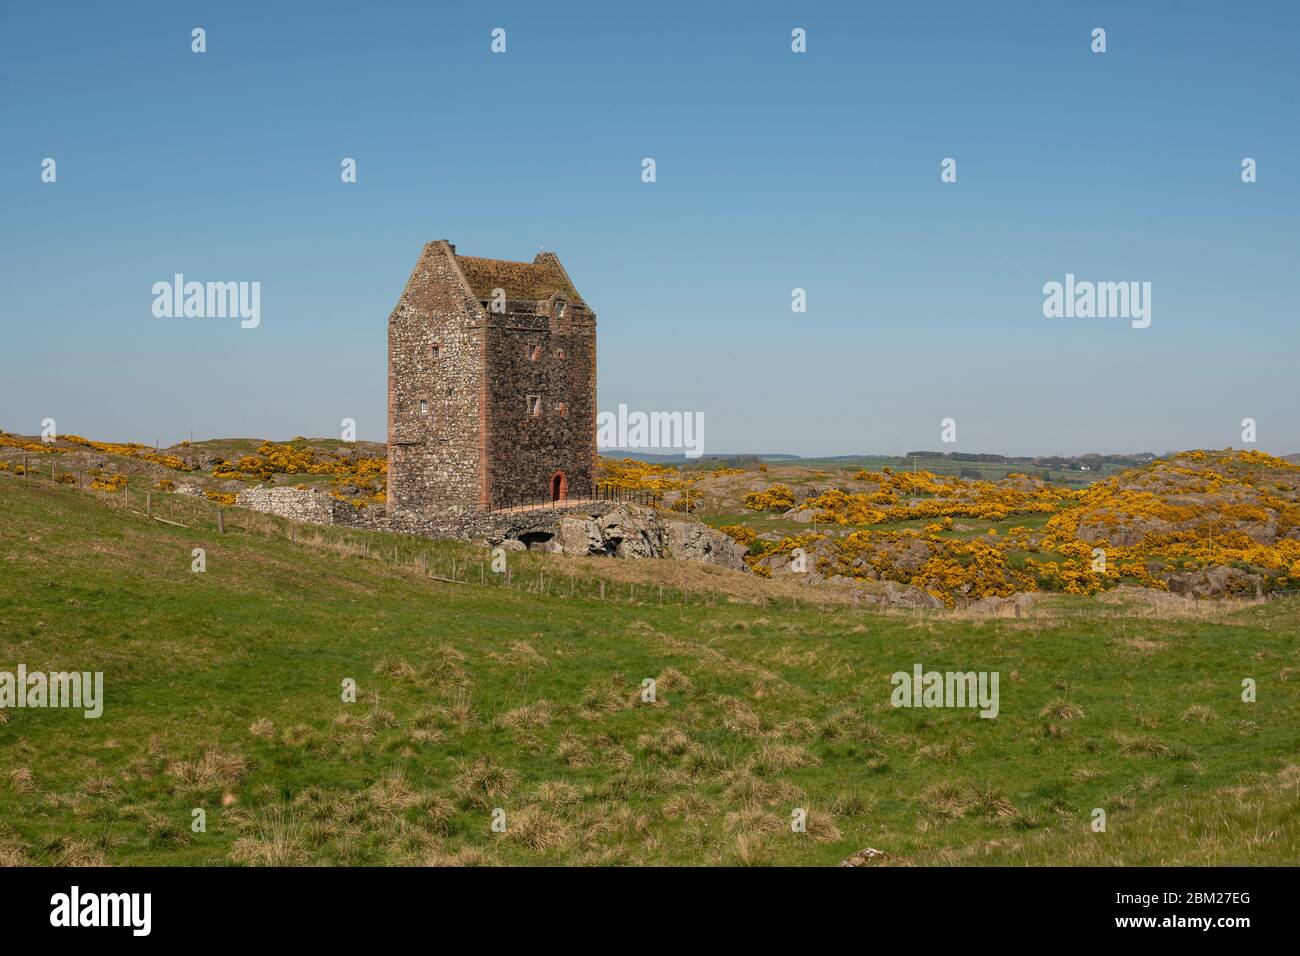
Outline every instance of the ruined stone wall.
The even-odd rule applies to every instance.
[[[482,442],[484,343],[481,307],[465,295],[450,245],[442,241],[427,245],[389,322],[389,462],[388,513],[393,518],[408,512],[417,516],[439,511],[454,514],[478,512],[486,503]]]
[[[257,488],[242,489],[235,498],[237,506],[290,519],[325,525],[333,524],[333,500],[329,496],[312,491],[286,487]]]
[[[375,505],[360,508],[320,491],[290,487],[258,487],[241,490],[236,497],[236,506],[302,522],[326,526],[342,526],[367,529],[384,529],[389,525],[383,508]]]
[[[558,471],[565,473],[569,497],[590,496],[595,455],[595,316],[579,305],[569,304],[564,317],[556,315],[550,305],[537,312],[531,304],[513,303],[507,315],[490,317],[487,355],[489,483],[496,502],[539,500],[549,496],[552,476]],[[540,415],[533,415],[529,405],[530,395],[541,399]]]

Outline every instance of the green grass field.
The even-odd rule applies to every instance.
[[[420,542],[376,533],[335,535],[233,511],[224,536],[201,501],[169,514],[190,528],[153,522],[88,492],[0,475],[0,670],[103,671],[106,705],[97,721],[70,710],[0,710],[0,862],[14,864],[834,864],[869,845],[887,853],[886,864],[1288,864],[1300,858],[1300,603],[1296,599],[1172,620],[1085,599],[1061,600],[1021,621],[697,599],[626,585],[629,562],[511,553],[511,577],[479,573],[485,554],[467,544]],[[999,672],[1000,716],[987,721],[971,710],[891,708],[891,672],[925,669]],[[1258,702],[1241,702],[1244,677],[1258,682]],[[657,680],[657,703],[641,702],[643,679]],[[1107,811],[1106,832],[1090,830],[1093,808]],[[791,832],[794,809],[807,811],[806,833]],[[206,549],[206,572],[192,572],[193,548]],[[358,701],[341,701],[344,679],[357,681]],[[194,810],[206,813],[206,833],[191,830]],[[505,811],[505,832],[492,832],[495,809]]]

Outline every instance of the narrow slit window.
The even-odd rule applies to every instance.
[[[430,356],[432,361],[437,361],[440,359],[441,349],[441,344],[433,344],[430,348]]]

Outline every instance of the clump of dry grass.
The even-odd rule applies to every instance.
[[[303,747],[316,736],[315,731],[307,724],[299,723],[286,728],[281,732],[280,739],[284,745],[292,747]]]
[[[690,821],[701,821],[712,817],[718,809],[714,803],[698,793],[688,791],[667,799],[662,806],[662,815],[668,819]]]
[[[579,735],[573,732],[564,732],[559,738],[555,751],[556,758],[567,767],[575,769],[591,765],[593,761],[591,750],[586,741]]]
[[[694,685],[690,678],[676,668],[667,667],[655,678],[657,690],[665,691],[692,690]]]
[[[0,868],[27,866],[32,863],[20,847],[10,844],[2,844],[0,848]]]
[[[991,787],[973,787],[971,791],[971,801],[969,805],[969,812],[973,815],[995,819],[1002,819],[1011,817],[1018,811],[1011,802],[1001,791]]]
[[[260,718],[252,723],[249,727],[249,733],[255,737],[269,741],[274,738],[274,724],[269,718]]]
[[[212,748],[196,761],[175,761],[168,766],[167,774],[175,780],[176,790],[185,795],[202,793],[217,789],[230,789],[238,785],[247,773],[248,765],[246,758],[239,754],[228,754]]]
[[[834,816],[859,817],[870,815],[876,809],[876,800],[866,793],[858,790],[854,790],[838,794],[831,800],[830,811]]]
[[[80,792],[90,797],[113,798],[121,797],[123,792],[114,779],[103,775],[89,778],[81,785]]]
[[[769,866],[773,860],[773,852],[770,843],[761,837],[750,834],[741,834],[737,836],[732,856],[732,861],[735,865],[748,867]]]
[[[550,662],[527,641],[518,640],[510,643],[508,653],[490,653],[489,655],[492,659],[512,666],[535,667],[550,667]]]
[[[468,689],[474,681],[462,664],[468,659],[465,653],[448,644],[443,644],[433,650],[432,659],[416,665],[404,660],[379,660],[374,669],[375,673],[418,686],[437,689]]]
[[[571,806],[581,802],[582,794],[578,787],[566,780],[551,780],[540,783],[535,792],[537,802],[544,805],[557,806]]]
[[[561,846],[567,838],[569,833],[568,826],[559,818],[542,807],[535,805],[530,805],[506,815],[506,828],[501,838],[509,842],[520,844],[537,853],[543,853]]]
[[[736,698],[723,696],[716,699],[716,703],[723,708],[722,726],[730,732],[742,737],[752,737],[760,735],[763,729],[763,723],[759,714],[748,704]]]
[[[744,767],[725,775],[728,781],[722,792],[723,800],[729,804],[747,807],[771,805],[783,802],[796,802],[802,798],[803,792],[799,787],[786,781],[760,778],[751,775]]]
[[[967,791],[956,783],[944,781],[923,790],[918,801],[922,807],[929,815],[950,819],[956,819],[964,816],[973,804]]]
[[[1180,715],[1180,720],[1196,720],[1202,723],[1217,719],[1217,713],[1211,706],[1197,704],[1189,707]]]
[[[470,690],[459,687],[446,703],[431,707],[427,707],[418,712],[415,717],[416,725],[423,728],[443,727],[464,733],[478,722],[477,712]]]
[[[306,864],[311,857],[304,844],[305,838],[304,825],[291,810],[274,806],[253,821],[250,827],[252,832],[235,840],[230,853],[230,859],[234,862],[251,866],[296,866]]]
[[[738,831],[750,835],[768,835],[780,833],[788,827],[787,821],[775,813],[761,806],[749,805],[725,815],[723,822],[728,831]]]
[[[544,699],[540,699],[530,704],[521,706],[508,711],[497,717],[495,723],[497,727],[505,729],[538,728],[548,727],[553,718],[550,702]]]
[[[579,712],[585,718],[591,720],[626,709],[640,699],[640,691],[639,687],[629,696],[626,682],[621,675],[613,674],[603,680],[589,685],[583,689],[579,704]]]
[[[808,837],[819,843],[828,843],[837,841],[841,838],[842,834],[835,822],[834,816],[830,813],[807,807],[804,823],[804,833],[799,835]]]
[[[366,797],[370,805],[380,814],[393,815],[399,814],[420,803],[422,798],[420,793],[413,787],[400,770],[395,770],[380,778],[365,791]]]
[[[426,746],[440,743],[445,740],[445,735],[440,729],[423,727],[418,727],[410,731],[407,739],[412,743],[421,746]]]
[[[715,747],[694,743],[685,752],[680,763],[681,769],[692,777],[704,777],[720,772],[729,765],[728,757]]]
[[[191,840],[187,819],[178,819],[158,813],[148,812],[144,819],[148,841],[151,846],[176,848],[188,845]]]
[[[9,783],[12,788],[19,792],[31,792],[34,788],[33,776],[29,768],[19,767],[9,772]]]
[[[468,846],[452,851],[436,850],[430,853],[425,861],[425,866],[436,867],[487,867],[498,866],[499,862],[495,856],[487,851],[476,847]]]
[[[692,739],[685,733],[675,726],[668,726],[651,733],[640,735],[637,740],[637,749],[654,756],[665,757],[677,757],[686,753],[693,745]]]
[[[480,756],[471,761],[465,760],[457,762],[457,772],[454,782],[454,790],[466,804],[489,810],[501,805],[509,796],[517,785],[520,778],[516,771],[500,766],[487,756]]]
[[[797,717],[791,720],[783,722],[774,728],[774,735],[778,738],[797,741],[808,741],[814,739],[818,734],[818,725],[811,719],[804,717]]]
[[[1051,701],[1041,710],[1039,716],[1048,717],[1059,720],[1074,720],[1084,718],[1084,711],[1078,706],[1062,698],[1056,698]]]
[[[59,841],[59,851],[55,859],[55,865],[61,867],[104,867],[108,865],[107,859],[102,850],[91,843],[81,840],[64,838]]]
[[[1170,748],[1155,737],[1148,735],[1131,736],[1118,732],[1113,734],[1112,738],[1123,754],[1134,756],[1163,756],[1170,753]]]
[[[747,761],[748,766],[757,774],[768,775],[789,769],[815,765],[821,761],[803,747],[797,745],[781,743],[764,743]]]

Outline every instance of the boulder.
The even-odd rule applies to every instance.
[[[578,515],[565,515],[560,518],[556,539],[563,553],[574,555],[594,555],[606,553],[605,547],[600,528],[594,520],[589,517]]]
[[[665,524],[663,537],[664,549],[668,557],[714,564],[742,571],[746,567],[743,560],[746,549],[738,542],[728,536],[705,525],[691,522],[672,521]]]
[[[663,556],[662,546],[658,539],[657,522],[652,515],[643,515],[626,508],[618,508],[597,519],[600,532],[606,546],[606,551],[623,558],[650,558]]]
[[[881,593],[881,605],[886,606],[919,609],[940,609],[944,607],[943,603],[923,589],[912,585],[902,584],[887,580]]]
[[[1223,565],[1197,571],[1170,574],[1164,577],[1171,593],[1197,598],[1219,597],[1224,596],[1257,597],[1262,595],[1262,576]]]

